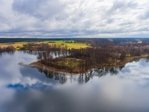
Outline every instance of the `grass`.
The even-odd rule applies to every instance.
[[[60,58],[62,59],[58,59],[51,63],[52,65],[51,64],[50,68],[53,67],[55,68],[53,69],[58,69],[55,71],[62,71],[72,73],[82,73],[86,71],[83,69],[82,68],[82,63],[84,63],[84,60],[79,59],[75,58]],[[49,68],[49,66],[47,67]],[[38,63],[37,64],[38,66]],[[36,67],[36,64],[35,65]]]
[[[63,58],[56,60],[53,62],[51,62],[51,65],[48,65],[44,64],[40,61],[35,62],[30,64],[30,66],[37,68],[46,70],[50,72],[52,72],[59,73],[57,72],[66,73],[73,73],[77,74],[80,73],[84,73],[88,70],[83,69],[82,67],[82,63],[84,63],[84,60],[79,59],[75,58]]]
[[[62,66],[73,69],[78,68],[81,64],[82,62],[83,64],[83,60],[74,58],[65,58],[61,60],[58,60],[55,64],[59,66]]]

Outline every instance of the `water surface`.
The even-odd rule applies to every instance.
[[[116,111],[120,112],[122,111],[126,112],[130,111],[139,112],[148,112],[149,110],[149,64],[148,60],[144,59],[140,59],[139,61],[135,61],[128,63],[122,68],[114,68],[109,70],[103,69],[93,70],[85,74],[77,75],[67,74],[63,74],[47,73],[46,71],[21,65],[20,63],[29,64],[37,60],[36,54],[30,54],[22,52],[16,52],[14,53],[5,53],[0,56],[0,108],[0,112],[97,112],[102,111],[106,112]]]

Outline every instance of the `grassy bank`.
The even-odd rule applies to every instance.
[[[83,70],[82,63],[85,61],[80,59],[74,58],[62,58],[57,60],[56,60],[50,63],[50,65],[43,64],[42,61],[38,61],[30,64],[30,66],[40,69],[41,69],[45,68],[43,69],[50,72],[59,72],[72,73],[76,73],[74,74],[80,73],[84,73],[88,70],[84,69]]]

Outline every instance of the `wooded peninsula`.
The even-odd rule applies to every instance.
[[[110,39],[102,39],[98,40],[94,39],[95,40],[89,39],[80,39],[76,40],[55,40],[32,42],[22,42],[4,43],[0,43],[0,53],[7,52],[13,53],[14,52],[18,50],[18,51],[29,52],[27,53],[37,54],[38,58],[38,61],[36,62],[31,63],[29,66],[39,69],[41,69],[45,70],[49,72],[56,72],[73,73],[77,74],[84,73],[91,70],[91,69],[98,68],[108,68],[124,66],[127,63],[131,61],[137,60],[141,58],[148,58],[149,56],[149,42],[147,41],[142,41],[138,40],[134,41],[130,41],[130,40],[118,42],[114,40]]]

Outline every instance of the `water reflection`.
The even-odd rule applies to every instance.
[[[74,78],[77,78],[78,83],[83,84],[83,83],[87,83],[93,76],[101,77],[107,74],[108,73],[110,73],[112,75],[116,75],[123,67],[118,68],[112,67],[114,68],[110,67],[112,68],[106,68],[100,69],[102,68],[98,69],[93,69],[85,73],[77,74],[70,73],[50,72],[47,70],[43,68],[42,70],[41,68],[37,70],[39,70],[39,72],[43,73],[46,77],[50,79],[56,80],[60,81],[58,82],[62,84],[66,83],[66,82],[68,79],[72,81],[73,81]]]
[[[129,63],[122,67],[118,68],[113,68],[105,69],[107,68],[99,69],[94,69],[84,74],[76,75],[72,74],[56,73],[50,73],[44,70],[40,70],[26,66],[19,65],[19,63],[23,63],[28,64],[37,60],[37,55],[21,52],[15,52],[12,54],[2,54],[0,58],[0,108],[0,112],[53,112],[104,112],[136,112],[148,112],[149,110],[148,104],[149,102],[149,64],[148,60],[143,59]]]
[[[6,54],[13,55],[14,53],[14,51],[6,51],[4,52],[0,52],[0,57],[3,55],[8,55]]]

